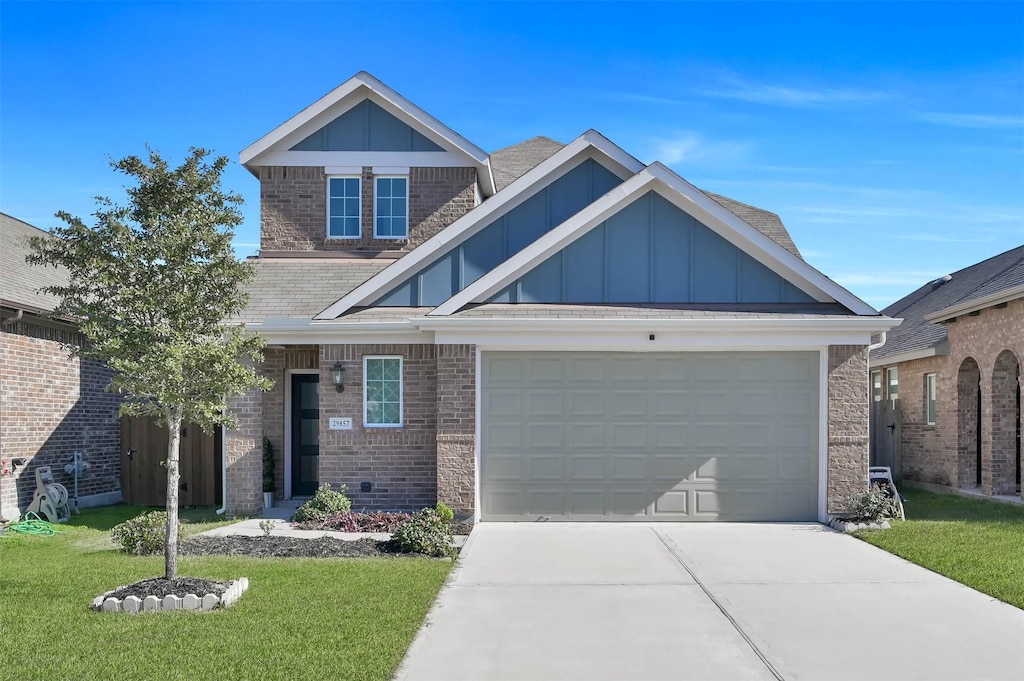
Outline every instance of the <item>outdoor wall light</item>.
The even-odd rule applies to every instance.
[[[345,387],[343,382],[345,369],[340,362],[335,362],[335,363],[331,371],[334,385],[338,392],[344,392]]]

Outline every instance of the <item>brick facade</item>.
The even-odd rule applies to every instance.
[[[827,506],[829,513],[845,511],[845,501],[851,494],[866,489],[869,454],[869,419],[867,353],[866,346],[830,346],[828,350],[828,451]]]
[[[278,458],[278,497],[283,497],[285,392],[288,369],[319,368],[319,482],[346,486],[356,509],[416,509],[443,500],[461,515],[472,515],[475,506],[476,348],[472,345],[409,345],[353,344],[347,345],[291,346],[266,350],[263,373],[276,381],[273,390],[237,401],[232,407],[242,419],[242,430],[228,433],[229,503],[232,512],[251,512],[260,501],[259,440],[264,433],[274,443]],[[868,378],[865,346],[831,346],[828,353],[828,455],[827,504],[830,512],[842,511],[847,497],[867,485],[868,447]],[[377,428],[363,426],[363,358],[368,355],[403,357],[403,427]],[[330,369],[339,361],[345,369],[343,393],[334,388]],[[330,430],[329,418],[352,417],[352,430]],[[372,490],[363,492],[360,485],[369,482]],[[246,430],[258,424],[260,431]]]
[[[977,480],[977,427],[981,426],[981,490],[987,494],[1019,494],[1016,479],[1016,376],[1024,356],[1024,300],[1017,299],[1004,306],[985,309],[974,315],[963,316],[947,324],[949,354],[898,364],[900,397],[902,405],[903,433],[902,466],[905,479],[963,488],[975,488]],[[937,378],[936,423],[930,427],[925,422],[924,375],[935,372]],[[977,408],[977,393],[979,382],[982,394],[980,419]],[[887,365],[880,362],[872,368],[884,371]]]
[[[119,406],[121,398],[104,390],[110,379],[109,370],[94,361],[68,357],[66,346],[79,346],[84,340],[73,328],[56,326],[27,317],[22,321],[0,327],[0,456],[11,469],[11,458],[27,458],[27,464],[12,475],[0,477],[0,517],[14,519],[30,504],[35,486],[35,471],[40,466],[50,466],[56,481],[64,485],[73,494],[74,478],[63,471],[63,465],[70,463],[75,451],[81,451],[90,467],[79,481],[79,497],[86,503],[113,503],[119,500],[121,491]]]
[[[373,167],[362,167],[361,178],[362,237],[358,239],[327,239],[327,177],[323,167],[268,166],[259,168],[261,191],[261,250],[266,251],[375,251],[386,250],[409,251],[476,207],[476,168],[465,167],[409,168],[409,239],[373,239],[374,197]]]
[[[253,390],[229,400],[228,407],[237,420],[237,426],[225,432],[225,463],[227,471],[225,506],[230,514],[254,514],[263,509],[262,483],[263,393],[258,390]]]

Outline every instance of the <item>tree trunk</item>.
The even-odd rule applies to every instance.
[[[175,410],[167,414],[168,430],[169,436],[166,463],[167,483],[166,510],[167,520],[165,558],[165,579],[176,579],[178,544],[179,520],[178,514],[179,506],[178,501],[179,477],[179,449],[182,420],[181,410]]]

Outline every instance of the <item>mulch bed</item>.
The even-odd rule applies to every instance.
[[[170,595],[183,597],[191,593],[201,597],[211,593],[220,596],[228,589],[229,583],[207,579],[187,577],[182,577],[172,580],[168,580],[164,578],[156,578],[144,580],[120,588],[113,592],[110,597],[122,600],[129,596],[135,596],[141,599],[151,595],[161,598]]]
[[[401,554],[390,541],[379,541],[368,538],[348,541],[330,537],[311,539],[290,537],[260,536],[256,537],[242,536],[196,536],[188,539],[181,543],[179,551],[182,555],[216,555],[243,556],[260,558],[279,557],[291,558],[298,557],[324,558],[339,557],[392,557],[413,554]]]

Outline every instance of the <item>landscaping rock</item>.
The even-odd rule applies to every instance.
[[[167,580],[163,578],[158,578],[143,580],[130,585],[120,587],[108,596],[119,599],[123,599],[129,596],[135,596],[145,599],[149,596],[154,596],[161,600],[168,596],[173,595],[182,598],[189,594],[203,595],[212,593],[219,596],[227,590],[229,583],[201,578],[180,577],[174,580]]]

